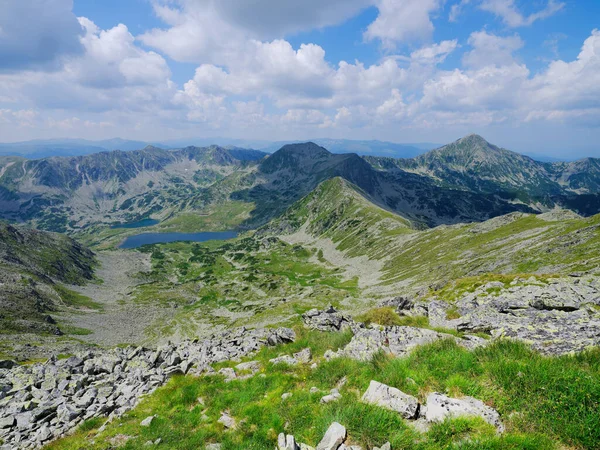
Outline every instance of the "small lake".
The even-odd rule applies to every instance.
[[[119,246],[119,248],[126,249],[138,248],[138,247],[149,244],[166,243],[180,241],[188,241],[201,242],[213,240],[225,240],[237,237],[238,233],[234,231],[223,231],[221,232],[180,233],[175,232],[171,233],[167,232],[163,233],[144,233],[127,237]]]
[[[129,229],[146,227],[153,226],[159,223],[160,221],[156,219],[145,219],[135,222],[121,224],[117,224],[110,227],[116,229]]]

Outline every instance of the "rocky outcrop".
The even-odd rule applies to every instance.
[[[475,336],[466,336],[462,339],[449,334],[441,333],[427,329],[404,326],[391,326],[389,327],[375,327],[367,329],[360,329],[356,332],[351,341],[345,348],[337,352],[338,356],[344,356],[360,360],[368,360],[376,353],[381,351],[394,356],[405,356],[418,346],[428,344],[438,340],[447,339],[453,340],[459,345],[468,349],[473,349],[488,343],[485,339]]]
[[[553,278],[542,281],[533,277],[526,280],[515,280],[506,288],[503,283],[489,283],[472,293],[466,294],[455,303],[455,310],[462,316],[457,319],[443,321],[443,306],[438,302],[429,302],[429,318],[442,326],[469,333],[480,332],[488,333],[494,338],[508,338],[520,340],[529,344],[536,350],[547,355],[558,355],[582,351],[590,347],[600,345],[600,280],[593,278],[580,278],[575,276],[566,278]]]
[[[350,328],[354,330],[360,327],[353,319],[337,311],[333,306],[329,306],[327,309],[323,310],[312,309],[302,315],[303,320],[305,325],[312,329],[323,331],[339,331]]]
[[[295,335],[291,329],[249,330],[242,328],[214,336],[205,340],[186,341],[176,345],[167,345],[154,350],[141,347],[89,352],[60,360],[52,358],[45,363],[0,370],[0,438],[4,443],[0,449],[34,448],[63,435],[83,421],[98,416],[118,417],[135,406],[142,395],[150,393],[163,384],[174,374],[201,373],[211,364],[245,356],[265,346],[294,341]],[[252,371],[255,367],[245,366],[241,369]]]
[[[441,422],[448,418],[463,416],[479,417],[495,427],[499,433],[504,432],[504,427],[498,412],[481,401],[472,397],[454,398],[435,392],[428,395],[425,405],[421,405],[416,398],[405,393],[396,388],[372,380],[362,399],[363,402],[375,405],[398,413],[405,419],[421,422],[425,422],[425,430],[430,423]]]

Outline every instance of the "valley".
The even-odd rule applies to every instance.
[[[20,363],[16,370],[51,386],[50,373],[70,371],[66,378],[83,384],[64,393],[74,399],[93,394],[97,386],[116,386],[101,401],[40,422],[27,422],[32,447],[46,443],[83,423],[73,437],[50,444],[50,448],[110,448],[122,434],[128,436],[123,448],[141,448],[147,441],[186,442],[181,448],[193,448],[198,441],[177,435],[188,427],[139,429],[140,415],[179,416],[165,408],[163,397],[170,392],[218,393],[228,399],[230,385],[275,399],[289,390],[301,400],[288,415],[277,408],[268,412],[288,417],[300,438],[316,444],[317,436],[299,423],[311,403],[321,421],[344,419],[356,444],[371,446],[384,444],[385,432],[378,424],[370,434],[348,415],[351,410],[398,427],[389,437],[395,448],[456,448],[466,435],[493,448],[587,448],[593,433],[560,429],[534,417],[531,430],[511,414],[527,414],[526,409],[509,407],[505,381],[490,360],[506,353],[523,372],[531,370],[527,358],[544,366],[559,357],[574,372],[598,378],[594,357],[600,337],[600,222],[596,162],[540,163],[494,146],[473,135],[409,160],[330,153],[312,143],[287,145],[272,155],[216,147],[103,153],[80,157],[5,161],[0,177],[4,205],[0,257],[2,320],[0,357]],[[432,428],[416,431],[397,417],[362,409],[353,391],[365,389],[366,377],[381,377],[424,400],[434,388],[456,395],[472,395],[497,405],[509,432],[501,437],[475,421],[463,424],[465,433]],[[247,408],[265,408],[250,401],[196,407],[185,399],[181,420],[192,420],[200,436],[229,448],[261,448],[278,437],[271,429],[283,427],[278,421],[252,428],[256,419]],[[231,384],[220,376],[233,370],[230,358],[201,346],[205,341],[241,357],[257,350],[267,385],[249,376]],[[311,347],[317,369],[293,365],[288,370],[270,360],[289,348]],[[0,377],[0,402],[29,417],[20,406],[19,381],[10,370]],[[326,391],[341,382],[342,402],[322,405],[306,394],[298,376]],[[429,367],[431,374],[416,387],[387,372],[405,364]],[[437,359],[466,359],[475,368],[455,378],[435,370]],[[217,424],[224,410],[248,424],[234,431]],[[261,335],[280,328],[299,338],[269,341]],[[170,232],[189,239],[151,243],[142,239],[152,233],[167,241]],[[37,411],[54,391],[35,387]],[[10,443],[19,438],[11,426],[0,430],[0,439]],[[600,401],[593,391],[582,417],[587,417]],[[435,433],[450,433],[445,447],[439,445]],[[554,401],[539,392],[531,397],[541,404]],[[151,348],[168,354],[155,360]],[[583,395],[569,377],[574,396]],[[112,419],[104,425],[98,420],[108,413]],[[180,411],[181,404],[167,402],[168,407]]]

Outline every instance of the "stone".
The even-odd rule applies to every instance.
[[[212,444],[208,444],[205,446],[205,450],[221,450],[222,446],[220,443],[210,443]]]
[[[468,349],[473,349],[487,343],[485,340],[477,341],[470,339],[462,339],[446,333],[441,333],[427,329],[405,326],[390,326],[390,327],[366,329],[361,329],[356,332],[348,345],[342,350],[338,352],[338,356],[346,356],[356,360],[369,361],[378,351],[383,351],[388,354],[395,356],[406,356],[416,347],[444,339],[453,340],[459,345]]]
[[[284,400],[285,400],[291,397],[292,397],[292,393],[284,393],[284,395],[283,393],[281,397],[283,401]]]
[[[305,364],[310,362],[312,358],[312,353],[310,348],[306,348],[298,352],[293,354],[294,359],[299,363],[301,364]]]
[[[304,323],[310,328],[322,331],[339,331],[347,327],[354,328],[358,325],[350,318],[340,313],[338,313],[336,309],[330,306],[325,310],[312,309],[302,315]]]
[[[230,429],[235,429],[237,424],[235,419],[234,418],[230,416],[228,412],[223,412],[221,416],[218,420],[218,422],[222,424],[225,428]]]
[[[317,446],[315,450],[337,450],[340,446],[345,440],[347,435],[346,428],[342,425],[336,422],[335,422],[330,425],[323,438]]]
[[[217,373],[222,375],[224,376],[226,381],[231,381],[237,378],[237,375],[234,369],[230,368],[221,368]]]
[[[398,389],[372,380],[367,390],[362,397],[363,402],[379,406],[383,408],[397,412],[405,419],[413,419],[417,417],[419,410],[419,401],[414,397],[404,393]]]
[[[0,418],[0,429],[12,428],[12,427],[16,425],[16,421],[15,417],[11,416],[11,417]]]
[[[256,361],[248,361],[250,362],[241,363],[235,366],[235,369],[239,371],[246,371],[257,372],[261,369],[261,365],[260,362]]]
[[[140,426],[144,427],[148,427],[151,426],[151,425],[154,420],[156,416],[155,415],[145,418],[140,424]]]
[[[270,359],[270,362],[274,364],[281,364],[294,365],[298,364],[298,361],[293,357],[289,355],[283,355],[272,359]]]
[[[482,418],[488,423],[494,426],[500,432],[504,432],[504,426],[497,411],[486,405],[481,401],[471,397],[466,397],[459,399],[451,398],[443,394],[435,393],[428,394],[424,417],[429,422],[441,422],[449,417],[468,416],[477,416]]]
[[[325,404],[328,403],[334,402],[339,400],[343,396],[339,393],[338,389],[332,389],[329,394],[321,398],[320,402]]]

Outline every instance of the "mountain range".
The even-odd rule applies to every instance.
[[[514,211],[541,213],[555,207],[567,208],[585,216],[600,212],[600,160],[592,158],[571,162],[539,162],[517,153],[494,146],[478,135],[469,135],[455,142],[412,158],[360,156],[354,153],[334,154],[314,143],[288,144],[270,155],[260,151],[218,147],[190,147],[170,151],[150,146],[142,150],[102,152],[84,156],[47,158],[32,160],[19,157],[0,157],[0,217],[9,220],[30,222],[43,229],[74,232],[96,225],[110,225],[138,220],[150,216],[163,220],[183,214],[210,214],[217,206],[221,212],[235,205],[242,207],[246,212],[234,226],[255,228],[282,214],[289,206],[313,190],[324,180],[340,177],[359,187],[372,202],[407,219],[416,227],[484,220]]]
[[[62,139],[34,140],[10,143],[0,143],[0,155],[9,156],[18,156],[30,158],[43,158],[55,156],[78,156],[107,151],[117,150],[126,151],[139,150],[149,146],[165,149],[180,148],[192,146],[204,147],[215,145],[233,149],[256,149],[269,153],[273,153],[283,146],[292,143],[299,143],[304,141],[275,141],[222,138],[196,138],[176,139],[158,142],[129,140],[118,138],[99,140],[73,139]],[[375,155],[395,157],[413,157],[438,146],[430,143],[403,144],[374,140],[322,139],[309,140],[327,148],[334,153],[346,153],[351,152],[363,155]]]

